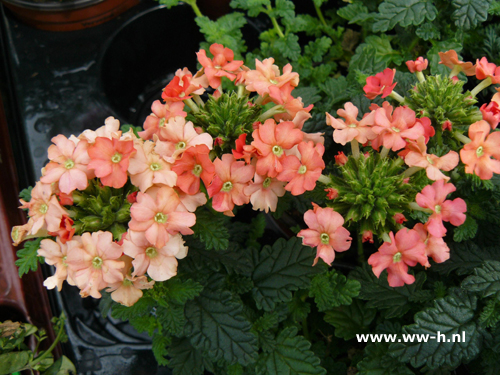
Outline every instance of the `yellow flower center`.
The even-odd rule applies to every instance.
[[[128,286],[132,286],[133,284],[133,282],[127,278],[126,277],[123,281],[123,285],[127,287]]]
[[[484,150],[482,146],[479,146],[476,150],[476,155],[477,157],[481,157],[484,153]]]
[[[99,257],[97,256],[93,258],[92,262],[92,266],[96,269],[100,269],[102,268],[103,260]]]
[[[278,145],[274,145],[276,146],[273,146],[272,151],[276,156],[281,157],[283,153],[284,152],[282,147]]]
[[[112,156],[111,161],[114,163],[119,163],[122,159],[122,155],[119,153],[117,152]]]
[[[393,259],[393,263],[398,263],[402,260],[402,256],[401,252],[396,252],[398,253],[394,254]]]
[[[158,254],[158,253],[155,247],[148,247],[145,251],[146,255],[150,258],[153,258],[157,256]]]
[[[427,156],[426,158],[430,165],[431,164],[432,166],[433,162],[431,158],[430,157],[430,156]]]
[[[305,174],[307,170],[307,167],[305,165],[301,165],[298,170],[298,173],[301,174]]]
[[[390,128],[394,131],[394,132],[399,133],[401,130],[395,127]]]
[[[192,172],[195,176],[199,177],[202,172],[202,170],[203,170],[201,165],[197,164],[196,164],[193,169]]]
[[[160,212],[155,215],[154,220],[156,222],[162,224],[166,223],[167,221],[168,216]]]
[[[62,262],[63,266],[68,267],[68,266],[67,262],[66,264],[67,256],[65,256],[62,258]]]
[[[165,125],[166,120],[165,118],[161,118],[159,122],[159,126],[158,124],[159,127],[164,127]]]
[[[278,84],[278,81],[273,79],[270,79],[269,82],[274,85]]]
[[[42,215],[43,214],[47,213],[48,209],[47,203],[46,205],[45,203],[41,205],[39,209],[39,211]]]
[[[441,211],[441,206],[440,205],[436,205],[435,207],[435,211],[436,213],[440,213]]]
[[[269,177],[268,177],[264,180],[263,185],[264,186],[262,187],[267,188],[271,185],[272,179]]]
[[[152,163],[150,166],[150,170],[155,171],[157,171],[161,169],[161,165],[158,163]]]
[[[329,236],[327,233],[323,233],[320,235],[320,239],[322,243],[326,245],[327,244],[329,244],[330,237]]]
[[[221,189],[221,190],[225,192],[229,192],[233,187],[233,186],[232,182],[228,181],[224,183]]]
[[[181,141],[177,143],[175,147],[177,149],[175,150],[184,149],[186,148],[186,143],[183,141]]]
[[[74,161],[70,159],[67,159],[64,164],[64,167],[67,169],[72,169],[75,165]]]

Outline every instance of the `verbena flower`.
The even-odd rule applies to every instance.
[[[386,68],[384,71],[378,73],[374,76],[371,76],[366,79],[366,84],[363,88],[365,95],[368,99],[373,99],[380,95],[384,98],[390,95],[397,83],[393,83],[394,78],[396,71],[395,69]]]

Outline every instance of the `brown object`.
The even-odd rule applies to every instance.
[[[202,14],[208,16],[210,19],[214,20],[232,11],[232,9],[230,6],[230,0],[198,0],[197,3],[199,7]]]
[[[79,30],[99,25],[112,19],[134,6],[139,4],[140,0],[104,0],[104,1],[78,9],[52,10],[33,9],[19,6],[7,1],[4,2],[5,7],[9,8],[22,22],[39,29],[51,31],[70,31]]]

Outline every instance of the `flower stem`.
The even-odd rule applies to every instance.
[[[390,149],[387,148],[383,146],[381,151],[380,153],[380,157],[382,158],[386,158],[390,150]]]
[[[448,78],[450,78],[450,79],[456,76],[462,71],[462,67],[459,65],[455,65],[453,69],[451,71]]]
[[[185,103],[194,113],[198,113],[200,110],[198,106],[196,104],[192,99],[187,99],[183,101],[185,102]]]
[[[205,104],[199,95],[194,94],[193,96],[194,100],[198,106],[203,108],[205,105]]]
[[[64,324],[61,324],[60,328],[55,339],[49,348],[40,356],[34,359],[26,365],[24,369],[31,369],[35,366],[41,362],[47,357],[48,357],[60,340],[64,332]]]
[[[388,233],[383,233],[381,236],[384,242],[387,242],[392,243],[390,236],[389,237]]]
[[[454,133],[453,131],[453,136],[458,140],[463,143],[466,144],[470,143],[472,141],[469,138],[462,134],[456,131]]]
[[[474,97],[481,91],[492,84],[491,78],[489,77],[488,77],[481,82],[471,91],[471,95]]]
[[[326,176],[322,174],[321,174],[319,178],[318,177],[318,181],[326,185],[333,183],[331,182],[333,181],[329,178],[331,177]]]
[[[196,0],[185,0],[185,2],[189,4],[192,8],[197,17],[202,17],[203,15],[198,7],[196,3]]]
[[[245,86],[243,85],[238,85],[238,89],[237,94],[238,98],[240,98],[244,96],[245,94]]]
[[[422,169],[422,167],[414,166],[413,166],[409,168],[404,172],[403,177],[406,178],[411,176],[415,173]]]
[[[389,97],[393,98],[394,99],[400,103],[402,103],[404,102],[404,98],[401,95],[394,91],[392,91],[390,95],[389,93]]]
[[[272,5],[267,5],[268,14],[271,20],[276,31],[281,38],[283,38],[285,37],[275,17],[273,17],[269,15],[273,10],[271,6]]]
[[[411,202],[410,201],[409,206],[412,210],[419,211],[427,213],[433,213],[433,211],[432,210],[428,208],[424,208],[418,205],[419,204],[415,202]]]
[[[286,112],[285,108],[281,105],[276,105],[265,112],[259,116],[258,120],[262,122],[269,118],[273,117],[276,114],[282,113]]]
[[[315,1],[313,1],[317,15],[321,22],[324,26],[328,26],[325,20],[321,10],[319,6],[317,5]]]
[[[354,138],[351,142],[351,144],[352,154],[355,159],[358,159],[360,155],[359,144],[359,142],[355,139]]]
[[[421,71],[418,71],[414,74],[416,74],[416,76],[420,83],[422,83],[426,81],[425,77]]]

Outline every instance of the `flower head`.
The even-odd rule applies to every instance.
[[[299,80],[299,74],[292,72],[292,67],[289,63],[283,67],[283,74],[280,74],[278,66],[274,65],[274,58],[268,58],[262,61],[256,60],[256,69],[248,71],[244,73],[246,86],[246,89],[251,92],[256,92],[262,96],[269,93],[270,86],[274,86],[279,88],[288,83],[295,88],[298,84]]]
[[[471,76],[475,75],[475,65],[470,62],[464,62],[459,60],[456,50],[450,50],[446,52],[440,52],[438,53],[440,57],[441,61],[438,63],[443,64],[449,68],[458,70],[457,73],[463,71],[467,76]]]
[[[186,193],[192,195],[197,193],[200,188],[200,179],[203,180],[205,186],[208,186],[212,180],[215,172],[214,166],[210,159],[209,154],[210,150],[205,144],[201,144],[189,148],[183,153],[181,158],[175,161],[175,163],[172,167],[172,169],[177,175],[177,186]]]
[[[410,60],[406,62],[406,64],[408,68],[411,73],[420,72],[426,69],[427,69],[428,64],[428,60],[420,56],[414,61]]]
[[[255,173],[254,182],[244,188],[245,195],[249,196],[253,209],[268,212],[274,212],[276,209],[278,201],[278,197],[282,197],[286,191],[284,187],[286,183],[278,180],[278,179],[267,176],[262,176]]]
[[[378,72],[375,76],[371,76],[366,79],[366,85],[362,88],[365,92],[365,96],[369,99],[373,99],[382,94],[382,98],[389,96],[392,92],[397,83],[393,83],[394,78],[396,71],[395,69],[386,68],[383,72]]]
[[[346,102],[343,109],[337,110],[337,114],[346,120],[336,119],[328,113],[326,113],[326,123],[334,128],[333,137],[334,141],[343,145],[355,139],[360,143],[363,144],[375,138],[376,134],[372,131],[371,126],[374,125],[374,112],[372,112],[359,121],[357,120],[358,112],[358,108],[354,106],[351,102]]]
[[[232,81],[234,81],[236,77],[236,73],[243,64],[243,61],[234,60],[234,53],[231,49],[227,48],[220,44],[215,43],[210,46],[210,51],[213,55],[213,59],[208,58],[204,49],[200,50],[197,54],[198,60],[203,67],[209,83],[212,88],[217,89],[221,84],[221,77],[226,77]]]

